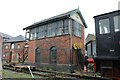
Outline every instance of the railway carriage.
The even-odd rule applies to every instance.
[[[97,64],[97,71],[100,71],[102,75],[102,76],[109,77],[119,77],[120,79],[120,64],[119,66],[120,62],[120,10],[116,10],[118,11],[115,11],[108,13],[103,14],[95,16],[94,15],[95,23],[96,39],[96,49],[97,55],[98,56],[94,57],[95,61]]]

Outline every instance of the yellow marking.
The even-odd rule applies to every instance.
[[[82,43],[74,43],[73,45],[74,49],[82,48]]]

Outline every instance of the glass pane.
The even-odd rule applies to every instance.
[[[14,42],[12,45],[12,49],[14,49]]]
[[[20,48],[20,44],[18,44],[17,48],[19,49]]]
[[[96,42],[94,40],[92,43],[92,48],[93,54],[92,52],[93,56],[96,56]]]
[[[55,29],[54,23],[49,23],[47,27],[47,35],[48,37],[53,36],[55,36],[55,32],[56,28]]]
[[[50,59],[51,59],[50,63],[56,63],[57,52],[57,48],[55,47],[53,47],[49,50],[51,51],[50,55]]]
[[[35,39],[36,35],[36,28],[32,28],[34,29],[31,29],[30,34],[31,35],[30,38],[31,40]]]
[[[36,51],[37,54],[40,54],[40,48],[37,48]]]
[[[43,38],[45,35],[46,25],[42,26],[39,27],[38,38]]]
[[[114,28],[115,32],[120,31],[120,16],[114,16]]]
[[[103,19],[99,21],[99,26],[100,34],[110,33],[110,30],[109,19]]]
[[[81,31],[82,33],[81,29],[81,26],[78,22],[74,21],[73,22],[74,35],[81,37]]]
[[[62,33],[63,21],[61,20],[62,21],[57,21],[55,25],[56,27],[56,35],[61,35]]]
[[[89,58],[91,55],[91,44],[88,44],[87,47],[87,54]]]
[[[63,31],[64,34],[68,34],[69,30],[68,32],[69,27],[67,26],[69,26],[69,22],[68,21],[70,20],[66,19],[68,20],[64,20]]]

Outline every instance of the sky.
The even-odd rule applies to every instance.
[[[93,16],[94,16],[105,13],[110,12],[117,10],[118,10],[118,3],[120,0],[0,0],[0,32],[10,35],[14,37],[20,35],[25,35],[25,31],[23,31],[23,27],[24,28],[36,22],[52,17],[60,14],[63,13],[79,8],[83,16],[88,27],[89,28],[85,29],[85,37],[86,37],[88,33],[93,34],[95,33],[95,29],[94,20]]]

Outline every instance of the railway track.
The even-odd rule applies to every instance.
[[[32,68],[31,67],[32,73],[33,75],[37,75],[44,78],[57,79],[62,79],[67,80],[65,79],[69,80],[68,79],[72,80],[83,79],[92,79],[97,80],[101,78],[100,76],[97,76],[93,74],[86,74],[78,72],[74,73],[72,73],[60,72],[56,71],[44,70],[40,70]],[[22,68],[18,67],[20,68],[16,68],[12,66],[4,66],[3,68],[5,69],[14,71],[19,73],[20,72],[28,74],[30,74],[30,70],[29,72],[28,68]],[[108,78],[103,78],[106,80],[108,79],[109,80]]]

